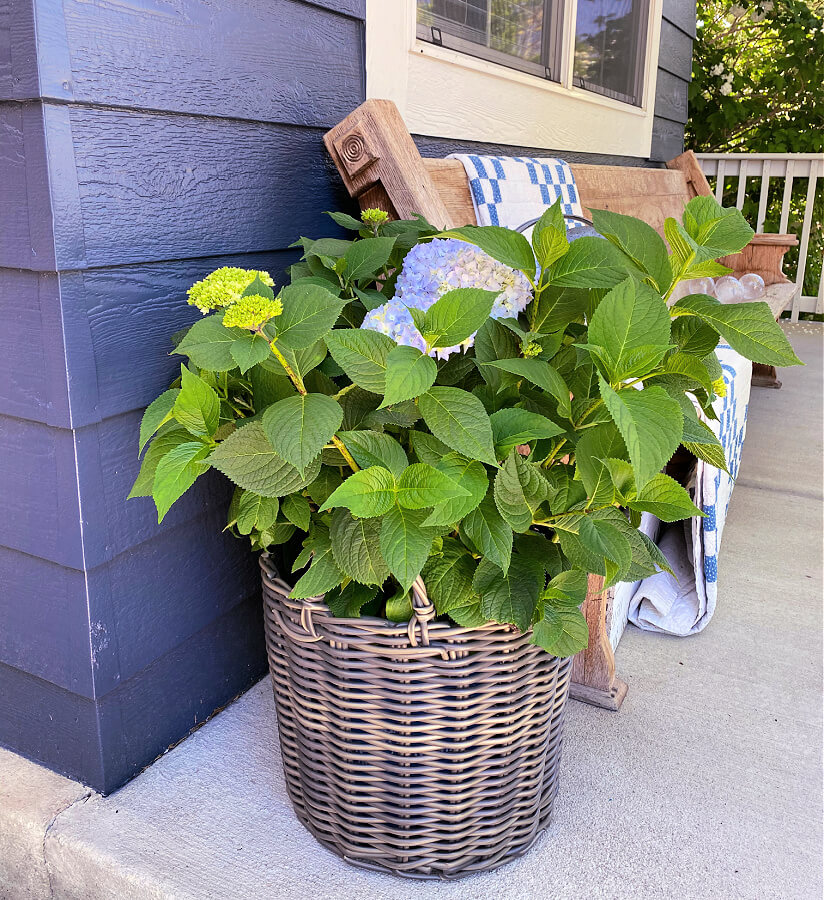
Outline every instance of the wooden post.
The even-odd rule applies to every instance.
[[[369,99],[324,136],[324,142],[338,169],[350,195],[359,199],[361,208],[378,207],[400,218],[409,218],[415,213],[423,214],[433,225],[444,228],[468,223],[453,220],[443,199],[448,199],[453,210],[459,197],[457,218],[466,218],[469,211],[465,196],[468,192],[465,173],[452,166],[428,166],[421,157],[395,104],[390,101]],[[583,610],[590,628],[589,647],[575,657],[570,695],[578,700],[617,711],[627,690],[626,684],[615,676],[614,656],[606,629],[607,592],[603,592],[603,576],[589,576],[589,592]],[[432,175],[433,170],[439,179],[440,191]],[[450,171],[458,178],[457,184],[451,181]]]

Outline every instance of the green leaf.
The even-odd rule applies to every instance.
[[[472,582],[476,566],[476,562],[466,549],[456,540],[448,538],[444,540],[442,552],[429,558],[422,571],[422,577],[426,586],[428,595],[440,615],[446,614],[456,607],[464,607],[472,601],[473,591]]]
[[[253,491],[267,497],[281,497],[301,489],[314,480],[320,468],[320,457],[314,460],[303,477],[296,468],[277,454],[272,447],[261,425],[257,422],[252,422],[235,431],[214,450],[208,460],[210,464],[227,476],[232,482],[247,490]]]
[[[371,466],[351,474],[326,500],[323,508],[346,507],[357,517],[371,518],[385,513],[395,504],[395,478],[389,470],[381,466]]]
[[[457,500],[469,497],[469,491],[459,485],[443,472],[425,463],[415,463],[408,466],[402,473],[397,482],[396,489],[397,503],[403,507],[411,509],[421,509],[434,506],[442,501]]]
[[[361,468],[367,468],[374,465],[382,466],[388,469],[398,478],[409,463],[405,452],[399,443],[391,435],[369,431],[343,431],[338,435],[355,460]]]
[[[335,617],[342,618],[360,618],[363,607],[373,601],[377,595],[377,589],[373,586],[364,585],[354,581],[350,581],[345,586],[334,588],[326,593],[325,600],[330,610]]]
[[[496,455],[500,458],[505,458],[511,449],[534,440],[550,438],[562,434],[563,430],[547,417],[516,407],[498,410],[490,416]]]
[[[388,354],[396,345],[388,336],[366,329],[346,329],[331,331],[325,338],[329,351],[334,359],[352,381],[365,390],[382,395],[385,389],[385,378]]]
[[[586,572],[578,569],[569,569],[561,572],[551,579],[542,595],[542,599],[553,600],[563,604],[570,604],[578,606],[585,601],[588,590],[588,577]]]
[[[372,289],[360,289],[355,286],[354,292],[367,311],[373,310],[383,305],[387,302],[387,297],[379,291]]]
[[[509,568],[512,551],[513,533],[511,528],[499,513],[491,490],[477,507],[464,518],[461,527],[477,550],[506,573]]]
[[[437,365],[434,359],[424,354],[417,348],[409,346],[395,346],[387,356],[384,399],[381,408],[417,397],[424,393],[434,384],[437,374]]]
[[[409,436],[415,455],[420,462],[424,462],[434,466],[438,465],[439,461],[452,452],[448,446],[434,436],[422,431],[410,431]]]
[[[268,406],[280,400],[295,394],[296,390],[278,362],[271,357],[274,363],[273,368],[266,364],[258,364],[251,369],[248,376],[251,383],[254,407],[258,411],[262,411]]]
[[[532,230],[532,243],[537,260],[542,270],[547,268],[568,251],[569,247],[565,222],[561,209],[560,198],[546,209]]]
[[[435,386],[419,398],[418,405],[425,422],[435,436],[452,449],[470,458],[497,466],[493,443],[492,429],[488,415],[479,399],[466,391],[451,387]]]
[[[419,574],[429,555],[434,537],[434,531],[422,525],[427,516],[424,510],[408,509],[393,505],[383,518],[380,535],[380,548],[384,559],[403,589],[408,590]]]
[[[489,318],[478,331],[475,337],[474,344],[475,358],[478,363],[491,362],[498,359],[512,358],[518,356],[520,352],[520,342],[513,332],[496,320]],[[514,383],[515,379],[511,375],[507,375],[493,368],[481,367],[480,371],[485,381],[497,391],[506,383]]]
[[[683,446],[698,459],[702,460],[724,472],[728,473],[727,463],[723,447],[718,443],[714,444],[683,441]]]
[[[654,565],[661,571],[667,572],[675,577],[673,571],[664,555],[658,546],[645,534],[639,531],[638,533],[649,554]]]
[[[551,511],[555,515],[565,512],[571,507],[586,499],[586,492],[582,482],[573,480],[571,467],[555,464],[548,469],[546,475],[548,483],[548,499]]]
[[[185,365],[181,365],[181,389],[174,400],[173,417],[191,433],[198,436],[212,436],[218,427],[220,415],[220,400],[216,392],[199,377],[188,370]]]
[[[197,478],[210,467],[205,458],[209,452],[209,447],[198,441],[190,441],[178,445],[168,451],[158,462],[153,483],[152,494],[158,513],[158,524],[162,521],[169,509],[180,496],[193,485]]]
[[[749,243],[755,233],[738,209],[721,207],[712,195],[700,195],[689,201],[685,209],[683,219],[685,228],[690,237],[706,251],[706,258],[714,258],[739,252]]]
[[[636,218],[605,210],[591,209],[591,214],[593,223],[597,231],[626,255],[639,270],[652,278],[661,293],[669,287],[672,276],[666,244],[655,230],[648,224]]]
[[[494,486],[494,499],[500,513],[509,526],[516,532],[526,532],[532,525],[534,513],[547,498],[548,485],[538,467],[526,461],[514,448],[496,475]]]
[[[712,381],[706,365],[696,356],[682,352],[676,352],[668,357],[664,362],[663,371],[670,374],[681,375],[688,379],[695,384],[705,389],[708,393],[712,392]]]
[[[610,422],[586,430],[576,446],[575,458],[576,466],[576,475],[582,482],[590,499],[590,505],[597,506],[611,505],[614,500],[614,487],[609,469],[602,460],[612,457],[619,458],[625,457],[627,452],[624,441],[616,426]]]
[[[396,237],[378,237],[354,242],[342,257],[346,261],[345,273],[347,280],[352,281],[377,274],[388,261],[395,244]]]
[[[574,655],[587,647],[589,638],[588,624],[580,610],[567,606],[558,606],[547,603],[544,607],[544,616],[535,624],[530,641],[555,656],[560,657],[568,657]]]
[[[341,584],[345,576],[336,563],[333,555],[330,535],[325,529],[317,528],[311,537],[310,547],[312,551],[312,561],[309,569],[296,583],[289,597],[297,599],[304,599],[321,595]]]
[[[591,553],[597,556],[599,560],[615,563],[615,573],[614,580],[618,581],[618,576],[628,570],[632,562],[632,548],[626,536],[612,523],[589,516],[585,516],[580,519],[578,537],[582,545]],[[607,586],[614,581],[608,577]]]
[[[231,353],[231,347],[243,332],[239,329],[228,329],[222,325],[222,314],[215,314],[196,321],[173,352],[187,356],[199,368],[217,372],[228,371],[236,367],[237,363]]]
[[[413,606],[411,597],[409,591],[399,587],[392,596],[386,600],[385,611],[386,618],[394,622],[408,622],[413,613]]]
[[[763,364],[779,366],[802,365],[781,328],[775,320],[768,304],[762,301],[747,303],[723,304],[705,295],[695,294],[680,299],[670,311],[675,315],[695,315],[720,333],[732,348],[747,358]]]
[[[589,291],[576,288],[568,288],[550,287],[541,291],[539,298],[533,302],[531,312],[534,317],[533,326],[537,331],[552,333],[564,328],[573,322],[582,320],[586,311],[589,298]],[[507,358],[516,354],[510,353],[500,353],[497,358]]]
[[[554,397],[558,403],[558,413],[567,419],[571,413],[571,403],[569,389],[560,374],[548,363],[539,359],[502,359],[483,363],[483,366],[491,366],[518,375],[544,390]],[[578,243],[582,238],[573,243]]]
[[[606,350],[614,364],[615,378],[620,378],[630,352],[649,345],[668,345],[670,337],[670,314],[662,298],[648,286],[627,278],[612,289],[600,302],[591,319],[588,332],[588,343],[600,346]]]
[[[317,457],[324,445],[330,441],[343,421],[343,410],[334,399],[323,394],[298,394],[273,404],[265,411],[262,421],[263,428],[274,450],[302,474],[310,463]]]
[[[695,506],[686,490],[672,478],[660,472],[652,478],[638,493],[636,498],[628,502],[630,508],[649,512],[665,522],[672,522],[696,516],[703,517],[703,513]]]
[[[613,485],[617,494],[617,498],[622,505],[636,496],[635,476],[631,464],[624,459],[614,458],[602,458],[602,462],[606,466]]]
[[[480,597],[472,595],[464,605],[452,607],[448,614],[451,619],[460,626],[467,628],[480,628],[487,624],[489,620],[483,613]]]
[[[333,513],[330,528],[330,534],[333,553],[338,567],[349,577],[364,584],[380,586],[389,576],[389,569],[380,552],[381,518],[354,518],[347,509],[337,508]]]
[[[531,278],[535,277],[535,258],[529,242],[522,234],[506,228],[497,226],[481,226],[467,225],[441,234],[440,237],[462,240],[477,246],[494,259],[523,272]]]
[[[139,456],[147,442],[161,426],[172,418],[175,402],[180,392],[178,389],[171,389],[164,392],[151,403],[145,411],[141,421],[139,439]]]
[[[325,343],[321,340],[305,348],[294,351],[282,345],[279,350],[291,368],[303,379],[326,358],[327,349]],[[271,362],[273,371],[286,374],[285,370],[276,358],[272,357],[265,364]]]
[[[299,494],[292,494],[283,498],[280,505],[280,509],[285,517],[303,531],[308,531],[310,526],[311,512],[311,508],[306,498]]]
[[[315,480],[308,484],[307,491],[311,499],[318,507],[322,507],[337,487],[342,484],[343,479],[338,469],[323,465],[320,469]]]
[[[671,321],[671,341],[676,344],[680,351],[696,356],[700,358],[715,350],[719,340],[719,334],[715,329],[693,316],[681,316]]]
[[[254,528],[262,531],[267,529],[275,523],[279,507],[279,501],[275,498],[267,498],[250,491],[243,491],[240,495],[237,503],[236,516],[236,526],[239,533],[243,535],[249,535]]]
[[[273,300],[275,296],[273,289],[261,279],[260,275],[256,274],[254,278],[241,294],[242,297],[251,296],[260,296],[268,299]]]
[[[488,488],[488,479],[483,464],[475,460],[469,460],[455,453],[448,453],[436,462],[436,468],[447,476],[457,485],[467,491],[467,495],[453,499],[441,498],[427,519],[424,525],[437,527],[446,526],[458,522],[476,508],[486,495]]]
[[[609,241],[593,236],[584,236],[570,243],[569,251],[546,269],[541,278],[542,283],[550,284],[556,287],[592,288],[611,288],[627,277],[629,267],[626,258]]]
[[[637,484],[641,487],[660,471],[673,455],[681,440],[683,429],[683,415],[679,405],[659,386],[646,387],[643,391],[630,388],[616,392],[599,376],[600,392],[605,404],[622,435],[635,471]]]
[[[489,316],[498,293],[474,288],[459,288],[445,293],[426,311],[422,333],[430,347],[445,348],[460,344],[477,331]]]
[[[274,321],[277,329],[277,346],[296,351],[308,348],[326,335],[331,330],[347,301],[316,284],[302,284],[297,282],[285,287],[280,295],[283,303],[283,313]]]
[[[502,623],[512,623],[523,632],[529,628],[543,585],[543,575],[531,561],[516,555],[512,557],[511,564],[506,574],[496,565],[487,559],[482,559],[476,571],[473,581],[473,589],[481,598],[481,609],[486,619]]]
[[[174,424],[169,423],[154,437],[145,453],[139,473],[127,498],[151,497],[155,472],[160,459],[173,448],[187,442],[191,441],[191,436],[188,431]]]
[[[244,374],[255,365],[261,362],[270,355],[270,349],[268,341],[259,334],[248,333],[236,339],[230,348],[231,356],[240,370]]]
[[[363,228],[363,223],[359,220],[345,213],[328,211],[325,213],[331,217],[336,224],[348,230],[359,231]]]

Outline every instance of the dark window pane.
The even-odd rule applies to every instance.
[[[643,72],[649,0],[578,0],[574,68],[574,83],[580,87],[637,105],[641,103]]]
[[[560,30],[560,16],[555,14],[555,8],[561,0],[417,0],[417,34],[419,38],[495,62],[557,80],[555,61]]]

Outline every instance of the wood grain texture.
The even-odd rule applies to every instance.
[[[667,21],[675,25],[691,38],[694,38],[696,33],[696,5],[695,0],[664,0],[663,7],[663,18]]]
[[[71,72],[42,79],[41,94],[85,103],[171,111],[263,121],[330,127],[363,98],[365,78],[361,21],[349,17],[361,4],[310,5],[296,0],[224,0],[208,3],[197,0],[179,0],[173,4],[138,0],[127,3],[91,3],[75,0],[56,3],[38,2],[40,23],[57,21],[48,41],[41,40],[41,55],[47,58],[60,52],[65,41]]]
[[[54,244],[52,234],[51,206],[47,174],[46,147],[42,105],[38,102],[24,103],[0,102],[0,236],[0,267],[48,270],[55,269]]]
[[[38,80],[34,15],[32,5],[18,0],[0,0],[0,100],[20,100],[38,97]]]
[[[341,195],[324,160],[320,131],[299,127],[103,109],[60,107],[68,112],[73,145],[83,245],[65,239],[58,243],[58,269],[69,269],[283,249],[301,234],[316,234],[325,209],[336,209]]]
[[[655,115],[650,156],[650,160],[663,162],[678,155],[683,152],[684,140],[684,129],[683,125]]]
[[[658,59],[659,72],[664,70],[688,82],[692,79],[692,39],[680,29],[666,19],[663,19],[661,25],[659,54]]]
[[[688,116],[687,106],[688,96],[688,83],[679,77],[665,70],[661,69],[658,74],[656,87],[655,108],[655,115],[682,124],[686,123]]]
[[[259,598],[258,594],[240,603],[98,700],[93,700],[0,662],[0,733],[3,743],[25,756],[105,793],[117,788],[226,703],[257,681],[266,671]]]

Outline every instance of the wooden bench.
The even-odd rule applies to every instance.
[[[358,198],[361,208],[379,208],[398,218],[410,218],[418,212],[434,225],[443,229],[477,223],[465,170],[459,160],[422,158],[396,106],[390,100],[368,100],[324,136],[324,141],[351,196]],[[665,169],[575,164],[571,165],[586,217],[590,209],[605,209],[641,218],[663,235],[664,220],[671,216],[680,220],[685,204],[695,196],[712,193],[694,154],[690,150],[668,163]],[[607,630],[607,614],[611,593],[603,591],[603,577],[590,575],[589,592],[583,608],[590,630],[589,647],[574,658],[571,697],[612,710],[619,709],[628,687],[615,673],[614,657]],[[792,299],[788,296],[781,309]]]

